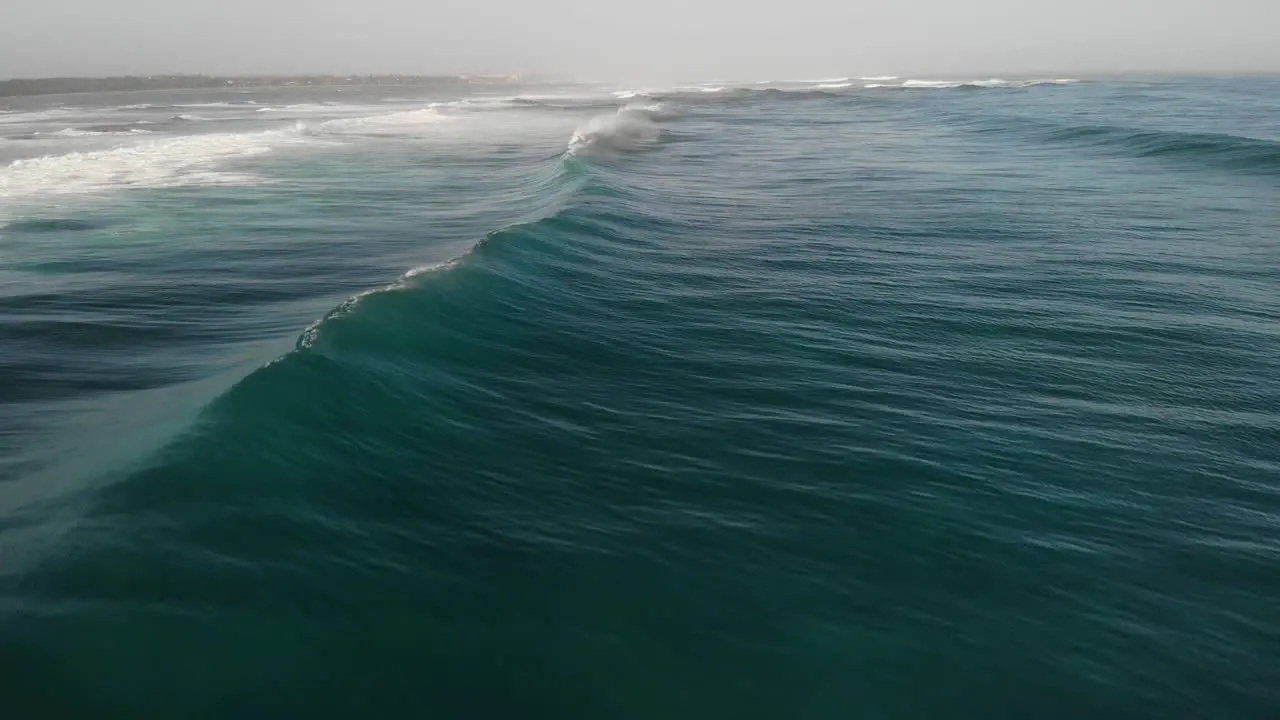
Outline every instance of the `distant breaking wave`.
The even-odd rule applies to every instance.
[[[819,81],[815,80],[780,82],[757,81],[749,85],[678,86],[665,89],[630,89],[614,91],[611,96],[619,100],[631,100],[639,98],[649,98],[663,100],[678,100],[695,103],[736,99],[764,94],[771,94],[781,99],[792,99],[844,93],[848,91],[887,89],[911,90],[982,89],[1018,89],[1044,85],[1071,85],[1081,81],[1074,79],[1033,79],[1009,80],[996,78],[967,80],[908,79],[900,82],[893,76],[871,76],[855,80],[864,81],[860,86],[853,78],[832,78]]]
[[[122,136],[150,134],[154,131],[141,128],[115,127],[81,129],[77,128],[67,128],[57,131],[48,133],[36,132],[35,135],[46,135],[64,137]]]
[[[452,119],[432,107],[360,117],[332,119],[313,123],[297,120],[292,128],[242,133],[213,133],[180,136],[102,150],[54,154],[18,160],[0,168],[0,198],[10,199],[47,195],[91,193],[138,187],[156,188],[198,184],[203,185],[249,184],[263,182],[261,177],[217,170],[215,165],[231,160],[263,154],[279,147],[317,141],[329,136],[404,136],[422,132]],[[153,134],[153,130],[124,126],[102,126],[87,129],[69,128],[44,134],[50,137],[79,138],[106,136],[135,137]],[[197,116],[184,116],[185,122],[202,120]]]
[[[996,78],[972,80],[937,80],[909,79],[903,82],[899,87],[910,89],[951,89],[964,87],[977,88],[1023,88],[1041,85],[1068,85],[1080,82],[1076,79],[1046,79],[1008,80]],[[883,87],[895,87],[892,85],[879,85]]]
[[[132,187],[168,187],[192,184],[224,184],[254,182],[256,178],[239,174],[220,172],[210,167],[214,163],[266,153],[279,145],[300,141],[300,136],[291,132],[268,131],[256,133],[231,134],[225,133],[187,136],[98,151],[69,153],[18,160],[0,169],[0,199],[93,192]]]
[[[370,116],[327,120],[313,125],[304,121],[299,121],[296,126],[297,130],[306,134],[342,134],[376,136],[381,135],[402,135],[409,131],[425,129],[443,123],[448,122],[451,118],[439,112],[436,108],[425,108]]]

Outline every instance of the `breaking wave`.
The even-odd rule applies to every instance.
[[[661,135],[658,119],[662,117],[663,105],[631,105],[618,109],[615,113],[596,116],[575,131],[568,144],[567,153],[571,155],[604,158],[611,157],[621,152],[631,152],[649,148],[657,144]]]
[[[36,136],[45,135],[63,137],[123,136],[149,134],[154,131],[141,128],[132,127],[104,126],[106,127],[79,129],[81,128],[67,128],[49,133],[35,132]]]

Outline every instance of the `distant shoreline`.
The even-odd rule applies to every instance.
[[[435,86],[455,84],[497,83],[518,81],[522,77],[517,75],[466,75],[444,76],[394,75],[320,75],[238,76],[174,75],[152,75],[148,76],[121,76],[100,78],[78,77],[0,80],[0,97],[10,97],[98,92],[234,88],[366,86]]]

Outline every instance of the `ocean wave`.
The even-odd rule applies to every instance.
[[[335,106],[331,104],[307,103],[302,103],[298,104],[291,104],[279,107],[271,106],[259,107],[255,112],[280,112],[303,113],[332,112],[335,110]]]
[[[195,184],[235,184],[256,182],[261,179],[250,176],[216,171],[213,166],[222,162],[266,153],[281,145],[303,141],[301,135],[289,132],[268,131],[256,133],[199,135],[153,141],[135,145],[91,152],[79,152],[17,160],[0,169],[0,198],[21,198],[42,195],[55,195],[98,192],[135,187],[167,187]]]
[[[1011,80],[996,78],[963,80],[943,80],[909,79],[898,85],[875,84],[874,87],[899,87],[909,89],[1003,88],[1024,88],[1042,85],[1069,85],[1079,83],[1078,79],[1033,79]],[[873,87],[872,84],[864,87]]]
[[[36,111],[17,111],[0,117],[0,124],[22,124],[60,119],[75,115],[80,112],[77,108],[67,107],[59,107]]]
[[[193,122],[200,121],[205,121],[209,119],[205,117],[191,114],[179,114],[171,117],[172,120]]]
[[[35,132],[37,136],[44,135],[62,137],[83,137],[106,136],[124,136],[146,134],[150,134],[154,131],[141,128],[107,127],[98,129],[90,128],[85,129],[75,128],[65,128],[61,130],[47,133],[41,132]]]
[[[959,87],[965,83],[958,81],[928,80],[909,79],[903,82],[900,87],[911,89],[949,89]]]
[[[484,236],[464,252],[447,260],[419,265],[403,273],[391,283],[354,294],[305,328],[295,343],[295,352],[310,350],[316,346],[325,330],[337,322],[341,322],[358,309],[362,302],[371,297],[412,290],[421,277],[457,269],[472,260],[476,253],[514,236],[554,221],[568,206],[571,199],[584,188],[587,179],[566,163],[566,158],[558,158],[539,170],[536,175],[529,177],[527,185],[521,189],[522,200],[536,207],[532,214],[532,219],[497,229]],[[290,355],[275,360],[272,364],[290,360]]]
[[[1202,167],[1213,167],[1258,174],[1272,175],[1280,174],[1280,142],[1238,135],[1138,129],[1109,126],[1080,126],[1049,131],[1048,138],[1053,141],[1067,142],[1117,150],[1135,157],[1187,162]]]
[[[358,293],[348,298],[328,313],[305,328],[295,343],[295,350],[308,350],[316,344],[323,326],[351,313],[363,298],[373,295],[406,289],[414,278],[434,272],[444,271],[456,266],[465,259],[465,255],[441,262],[426,264],[410,269],[390,284]]]
[[[853,86],[851,82],[835,82],[833,83],[820,83],[814,86],[814,89],[841,89]]]
[[[259,105],[254,101],[217,101],[213,102],[191,103],[177,103],[171,107],[184,108],[223,108],[242,107],[248,105]]]
[[[661,135],[657,117],[662,111],[661,104],[649,106],[631,105],[619,109],[614,113],[594,117],[575,131],[568,144],[566,152],[570,155],[600,158],[608,158],[622,152],[631,152],[651,147],[657,144]]]
[[[328,120],[312,125],[300,120],[295,128],[306,134],[350,135],[377,136],[385,135],[390,136],[412,134],[451,121],[451,117],[441,113],[436,108],[428,107],[419,109],[359,117]]]
[[[486,111],[514,109],[580,110],[616,107],[616,100],[625,98],[615,93],[609,99],[598,95],[569,95],[565,94],[549,95],[481,96],[431,103],[426,107],[436,109],[472,111]]]

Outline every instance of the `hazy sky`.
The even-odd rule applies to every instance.
[[[1059,73],[1097,73],[1131,71],[1280,71],[1280,0],[552,0],[0,0],[0,77],[204,72],[212,74],[392,72],[421,73],[504,72],[552,73],[592,79],[641,79],[718,77],[773,79],[800,76]]]

